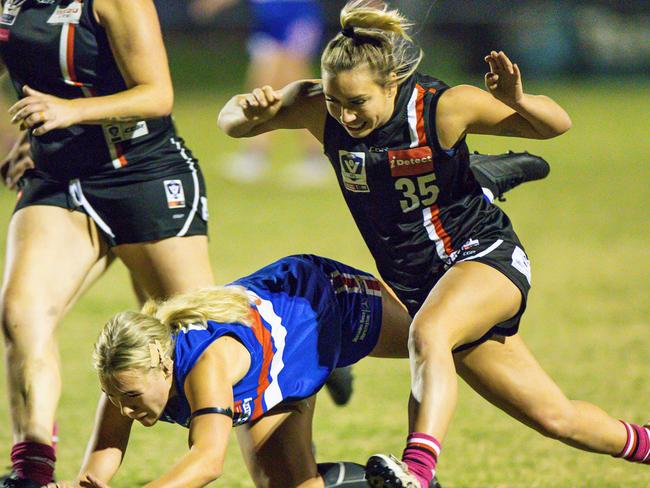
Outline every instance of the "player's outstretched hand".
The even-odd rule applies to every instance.
[[[86,480],[81,481],[81,486],[85,488],[109,488],[108,484],[107,484],[96,478],[92,475],[90,474],[86,474]]]
[[[15,190],[18,182],[26,170],[34,167],[34,163],[31,157],[30,144],[22,136],[15,144],[4,159],[0,161],[0,173],[3,183],[11,190]]]
[[[242,109],[245,117],[249,120],[254,122],[261,123],[271,119],[275,116],[282,106],[282,100],[281,93],[275,90],[270,86],[267,85],[260,88],[256,88],[250,93],[239,95],[237,102]]]
[[[483,59],[489,64],[490,71],[485,76],[485,84],[488,91],[497,99],[508,105],[513,105],[518,103],[523,96],[523,88],[521,74],[518,65],[511,62],[503,51],[490,51],[492,52]]]
[[[9,114],[12,118],[11,121],[14,124],[19,124],[21,130],[32,129],[32,135],[39,136],[44,134],[54,129],[66,128],[76,123],[76,112],[73,105],[73,101],[51,96],[33,89],[26,85],[23,88],[23,94],[26,96],[20,100],[9,109]]]
[[[52,482],[46,485],[46,488],[110,488],[107,484],[96,478],[90,474],[86,474],[86,478],[80,481],[71,482],[65,481]]]

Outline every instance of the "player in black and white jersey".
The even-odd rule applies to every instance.
[[[486,200],[469,166],[469,153],[465,139],[467,134],[486,134],[541,139],[556,137],[571,128],[571,119],[553,99],[524,93],[519,68],[502,52],[491,51],[484,59],[490,67],[485,79],[486,90],[466,85],[451,88],[439,80],[416,71],[423,53],[406,35],[407,20],[396,11],[371,6],[381,2],[358,0],[348,3],[341,12],[341,31],[329,42],[321,58],[322,80],[300,80],[278,91],[268,86],[232,98],[219,114],[219,126],[233,137],[247,137],[273,130],[306,128],[322,143],[336,173],[344,198],[377,264],[377,268],[413,316],[409,341],[412,377],[409,434],[402,461],[381,454],[370,458],[365,471],[372,486],[424,488],[434,474],[441,443],[455,408],[457,393],[456,360],[468,360],[458,369],[478,392],[519,420],[546,435],[582,449],[647,463],[650,454],[650,431],[638,425],[619,422],[591,404],[569,400],[539,366],[517,333],[530,285],[529,260],[506,214]]]
[[[207,203],[202,175],[196,161],[177,134],[171,120],[173,92],[157,15],[152,0],[0,0],[0,66],[6,70],[20,100],[9,109],[11,121],[26,132],[35,167],[27,170],[21,180],[18,202],[9,227],[5,273],[2,291],[2,322],[10,368],[8,387],[15,443],[12,449],[13,475],[0,483],[4,487],[37,487],[52,480],[55,458],[50,438],[60,391],[60,368],[54,331],[66,308],[105,260],[109,250],[126,264],[148,295],[160,298],[214,283],[207,251]],[[16,183],[12,172],[9,183]]]

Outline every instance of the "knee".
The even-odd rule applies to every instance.
[[[423,316],[416,314],[411,325],[409,330],[408,345],[409,352],[411,357],[419,357],[426,356],[441,348],[447,350],[451,350],[450,339],[444,325],[433,319],[429,318],[425,320]]]
[[[54,340],[53,332],[56,321],[55,316],[58,316],[58,311],[55,306],[47,310],[42,303],[34,303],[33,297],[28,294],[15,292],[10,286],[3,290],[0,300],[0,319],[2,326],[2,332],[8,347],[20,350],[32,350],[40,348]]]
[[[577,415],[573,406],[569,405],[558,409],[549,409],[537,412],[533,420],[536,429],[543,435],[552,439],[563,441],[572,439],[575,436],[576,428]]]

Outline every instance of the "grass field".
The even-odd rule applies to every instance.
[[[593,401],[618,417],[641,422],[649,419],[650,384],[647,380],[647,352],[650,347],[650,140],[647,105],[650,82],[613,80],[597,82],[569,82],[529,87],[529,91],[550,94],[573,116],[574,128],[559,139],[539,142],[479,137],[470,138],[470,148],[490,152],[525,149],[544,155],[553,166],[549,179],[514,190],[502,205],[509,213],[533,263],[533,286],[521,332],[540,361],[570,397]],[[211,257],[219,282],[224,282],[254,270],[276,258],[296,252],[318,253],[373,271],[374,266],[334,184],[320,191],[296,190],[276,173],[263,184],[249,187],[230,184],[219,177],[219,167],[239,145],[216,130],[215,116],[230,89],[213,90],[201,86],[178,89],[175,112],[180,132],[200,160],[209,186]],[[606,457],[580,452],[544,438],[504,415],[462,384],[458,408],[439,463],[439,477],[446,487],[599,487],[650,487],[650,469]],[[406,430],[406,404],[409,381],[407,361],[365,360],[356,367],[355,395],[350,405],[340,410],[323,394],[316,412],[315,434],[318,461],[345,460],[362,462],[375,451],[400,452]],[[58,478],[74,477],[90,431],[99,387],[90,365],[91,346],[103,322],[116,311],[135,307],[125,269],[118,263],[86,295],[62,323],[59,334],[64,371],[64,389],[59,411],[62,444],[59,451]],[[185,430],[164,424],[148,430],[136,425],[124,466],[112,487],[137,487],[157,476],[187,447]],[[223,478],[216,485],[235,488],[252,486],[233,442]],[[0,383],[0,460],[7,460],[11,442],[3,368]],[[278,134],[274,161],[279,169],[294,157],[293,134]],[[0,228],[7,228],[15,196],[4,190],[0,194]]]

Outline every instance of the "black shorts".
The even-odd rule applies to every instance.
[[[506,321],[497,324],[479,339],[457,347],[453,352],[458,352],[473,347],[486,341],[494,335],[511,336],[517,333],[522,316],[526,308],[527,298],[531,285],[531,273],[529,260],[521,244],[515,239],[510,239],[504,238],[484,240],[470,239],[452,256],[453,264],[468,261],[476,261],[490,266],[498,270],[513,282],[521,292],[522,299],[520,308],[516,314]]]
[[[163,173],[154,165],[139,165],[137,171],[119,174],[119,170],[109,175],[60,181],[37,169],[28,170],[21,180],[17,203],[14,212],[31,205],[44,205],[55,206],[85,213],[93,220],[111,247],[122,244],[153,241],[178,236],[207,235],[208,210],[204,179],[196,161],[188,159],[175,165],[167,165]]]

